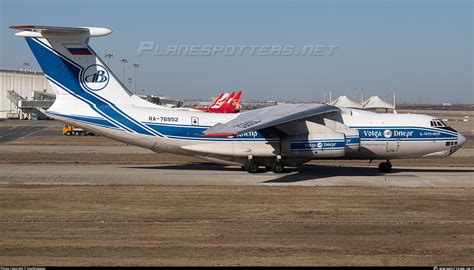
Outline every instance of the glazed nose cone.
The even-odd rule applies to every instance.
[[[462,134],[458,133],[458,145],[461,146],[465,143],[466,139]]]

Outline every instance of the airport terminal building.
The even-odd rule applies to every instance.
[[[54,101],[55,97],[54,92],[43,73],[38,71],[16,70],[0,69],[0,119],[36,119],[34,118],[41,119],[45,117],[42,111],[50,107]]]
[[[42,72],[36,71],[18,70],[0,69],[0,119],[47,119],[47,117],[43,112],[49,108],[54,103],[55,97],[54,91]],[[171,99],[161,96],[147,95],[139,95],[140,97],[153,103],[161,105],[180,106],[183,102]]]

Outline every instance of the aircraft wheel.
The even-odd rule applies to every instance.
[[[390,173],[392,168],[392,164],[389,162],[383,162],[379,164],[379,171],[382,173]]]
[[[284,165],[280,162],[274,162],[273,164],[272,162],[271,168],[272,172],[277,173],[282,173],[284,170]]]
[[[245,167],[246,171],[250,173],[256,173],[258,170],[258,165],[254,162],[250,161]]]

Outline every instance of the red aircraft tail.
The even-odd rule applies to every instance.
[[[212,106],[216,106],[214,105],[222,99],[224,99],[230,94],[226,93],[220,93],[214,100],[212,104],[208,106],[204,107],[195,107],[194,109],[200,110],[202,111],[209,112],[209,108]]]
[[[242,91],[240,89],[237,93],[237,95],[233,90],[230,94],[228,93],[223,93],[219,94],[211,105],[207,107],[200,107],[194,108],[202,111],[216,113],[234,113],[239,111],[240,103],[242,95]]]
[[[214,106],[209,107],[209,112],[220,113],[234,113],[239,111],[240,103],[242,95],[242,91],[240,90],[239,90],[236,95],[234,91],[221,103],[223,104],[217,104]],[[218,107],[216,106],[219,105]]]
[[[239,111],[240,109],[240,104],[242,96],[242,92],[243,91],[239,90],[232,100],[228,100],[224,105],[225,106],[224,110],[229,113],[235,113]]]
[[[227,96],[230,94],[226,93],[220,93],[214,100],[212,104],[209,107],[213,106],[223,98],[226,98],[223,96]]]
[[[209,112],[220,112],[221,108],[225,105],[228,100],[233,99],[234,95],[235,97],[235,93],[233,90],[230,94],[226,93],[212,105],[210,106],[209,107]]]

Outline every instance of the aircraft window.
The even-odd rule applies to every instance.
[[[195,116],[191,117],[191,124],[195,126],[199,125],[199,118],[197,117],[193,117]]]
[[[450,142],[446,142],[445,144],[446,146],[450,146]]]

